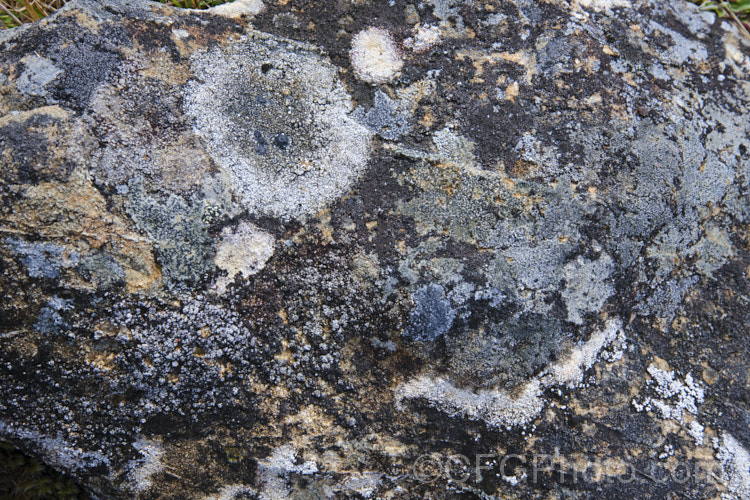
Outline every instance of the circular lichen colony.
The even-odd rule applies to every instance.
[[[218,48],[196,55],[192,62],[197,79],[188,85],[186,108],[194,118],[196,132],[205,138],[211,155],[218,165],[229,173],[238,196],[250,212],[284,218],[301,218],[322,208],[345,192],[364,170],[370,153],[372,132],[349,116],[353,107],[349,96],[338,79],[336,67],[307,46],[254,33],[233,46],[231,51]]]

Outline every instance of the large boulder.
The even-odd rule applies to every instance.
[[[750,46],[734,26],[688,4],[663,0],[331,1],[324,2],[243,0],[206,11],[181,10],[142,0],[75,0],[46,20],[0,33],[0,385],[0,436],[74,477],[97,498],[668,498],[750,497],[750,185]]]

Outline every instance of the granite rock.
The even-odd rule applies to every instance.
[[[0,33],[0,286],[0,436],[73,476],[96,498],[750,498],[750,120],[750,44],[732,25],[686,4],[658,0],[326,1],[242,1],[206,11],[181,10],[143,0],[74,0],[48,19]]]

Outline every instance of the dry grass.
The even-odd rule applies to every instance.
[[[5,28],[10,28],[41,19],[49,15],[66,3],[69,0],[0,0],[0,29]],[[173,5],[177,7],[186,8],[203,9],[229,2],[229,0],[156,0],[162,3]]]
[[[0,18],[6,27],[13,27],[25,23],[32,22],[47,16],[62,6],[67,0],[0,0]]]

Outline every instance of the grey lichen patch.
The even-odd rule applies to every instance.
[[[78,252],[72,251],[63,247],[50,242],[37,242],[31,243],[19,239],[7,238],[5,242],[11,247],[14,252],[23,255],[23,261],[25,265],[29,276],[33,278],[47,278],[51,279],[58,278],[63,268],[70,268],[76,266],[80,260],[80,256]]]
[[[511,389],[521,381],[527,380],[545,368],[569,343],[570,334],[563,328],[562,322],[548,319],[540,315],[527,315],[516,320],[512,319],[504,323],[483,325],[479,328],[467,331],[460,335],[447,340],[451,356],[449,364],[451,372],[460,376],[462,382],[469,382],[471,386],[483,388],[500,387]],[[500,310],[502,305],[496,303],[495,308]]]
[[[556,386],[575,387],[582,382],[585,372],[597,362],[602,351],[614,343],[623,341],[621,321],[614,319],[608,321],[605,327],[593,333],[588,341],[572,348],[563,359],[551,364],[540,374],[527,380],[515,392],[496,388],[474,391],[460,387],[444,377],[432,377],[428,375],[421,375],[396,387],[396,398],[400,407],[407,399],[423,399],[433,406],[453,416],[459,416],[473,420],[482,420],[490,427],[509,429],[526,424],[542,411],[546,403],[542,394],[545,389]]]
[[[202,200],[191,204],[179,195],[171,194],[163,203],[145,193],[142,178],[137,178],[130,183],[127,202],[125,208],[140,230],[144,231],[154,243],[163,274],[170,288],[175,289],[195,284],[210,267],[213,248],[210,239],[206,222],[206,202]]]
[[[92,152],[90,162],[92,173],[97,184],[116,187],[127,184],[132,177],[141,176],[154,188],[160,188],[167,192],[182,193],[194,189],[206,179],[213,167],[211,159],[189,125],[189,118],[180,111],[180,90],[166,82],[147,77],[137,70],[133,62],[122,68],[125,77],[133,83],[126,88],[116,85],[102,85],[93,95],[91,106],[95,126],[92,132],[98,137],[101,146]],[[148,69],[154,72],[175,73],[185,69],[160,66],[154,63]]]
[[[103,252],[97,252],[86,256],[82,258],[78,270],[84,278],[93,283],[98,290],[107,290],[125,284],[127,280],[127,275],[125,270],[121,264],[112,256]]]
[[[373,107],[366,112],[359,107],[353,115],[353,116],[385,140],[397,140],[410,131],[410,115],[402,101],[392,99],[382,91],[378,90],[375,94]]]
[[[566,288],[561,292],[568,309],[568,320],[579,325],[584,323],[583,314],[599,311],[607,299],[615,293],[614,287],[609,278],[614,271],[614,262],[608,255],[604,254],[595,260],[590,260],[579,257],[566,265],[562,270],[566,283]]]
[[[206,138],[211,157],[230,175],[236,194],[250,212],[284,218],[301,218],[325,206],[345,192],[364,170],[370,154],[372,132],[351,117],[352,101],[339,80],[335,66],[306,46],[253,32],[227,49],[214,49],[194,55],[192,62],[197,79],[187,86],[186,109],[195,120],[195,132]]]
[[[55,81],[62,72],[62,70],[56,66],[48,59],[34,55],[30,55],[21,60],[26,68],[16,81],[16,85],[19,91],[28,95],[39,97],[45,97],[48,93],[47,85]]]
[[[449,331],[457,312],[451,307],[450,301],[446,299],[443,287],[438,284],[431,284],[419,288],[413,295],[413,299],[416,304],[410,315],[409,324],[404,333],[407,337],[422,341],[431,341]]]
[[[61,333],[62,329],[69,328],[69,325],[62,315],[66,311],[72,310],[72,301],[55,296],[52,296],[49,300],[47,305],[41,310],[34,327],[39,332],[46,335],[52,335]]]

